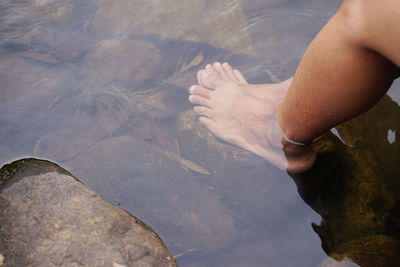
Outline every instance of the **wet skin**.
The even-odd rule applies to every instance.
[[[248,83],[241,73],[237,70],[233,70],[229,63],[216,63],[208,65],[202,70],[198,72],[198,84],[190,87],[189,101],[195,105],[194,110],[199,116],[199,121],[216,136],[225,141],[261,156],[277,167],[293,172],[300,172],[309,168],[315,162],[315,154],[310,145],[298,145],[288,142],[278,123],[275,106],[285,94],[290,84],[292,79],[276,84],[253,85]]]

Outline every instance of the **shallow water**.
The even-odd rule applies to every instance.
[[[389,120],[385,114],[396,114],[399,106],[386,97],[376,111],[371,111],[367,117],[337,128],[339,136],[347,145],[330,135],[317,147],[323,155],[316,169],[301,177],[290,177],[257,157],[217,140],[198,124],[188,102],[186,89],[195,82],[196,72],[207,64],[216,61],[227,61],[243,72],[250,82],[264,83],[282,80],[292,76],[307,45],[338,7],[339,2],[318,0],[220,1],[192,0],[188,1],[153,1],[103,0],[82,2],[77,0],[64,1],[50,0],[19,1],[5,0],[0,3],[0,159],[2,164],[21,157],[40,157],[59,163],[110,202],[129,211],[154,228],[181,266],[332,266],[327,254],[337,259],[348,257],[359,263],[374,262],[374,266],[382,266],[380,257],[368,258],[363,253],[397,256],[386,248],[396,246],[400,228],[396,222],[399,184],[391,180],[400,172],[396,168],[396,130],[400,124],[396,119]],[[359,245],[372,236],[377,243],[372,248]],[[371,132],[360,130],[376,119],[380,121]],[[400,101],[396,83],[389,95]],[[357,210],[351,209],[347,203],[353,203]]]

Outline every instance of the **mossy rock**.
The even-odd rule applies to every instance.
[[[399,236],[399,226],[397,222],[400,215],[398,206],[399,200],[399,170],[397,162],[400,156],[399,141],[388,138],[389,130],[397,133],[400,129],[400,107],[386,95],[374,108],[362,115],[337,127],[341,140],[329,133],[316,143],[315,147],[319,154],[316,165],[310,171],[295,178],[303,198],[318,212],[322,215],[323,220],[319,226],[312,225],[322,240],[322,246],[328,255],[341,255],[349,258],[363,266],[397,266],[388,263],[400,263]]]
[[[384,235],[376,235],[372,236],[368,236],[350,241],[341,245],[336,251],[336,252],[330,255],[332,257],[336,259],[340,260],[346,257],[350,258],[356,263],[364,267],[373,267],[378,266],[387,267],[398,266],[400,262],[400,241],[391,237]]]

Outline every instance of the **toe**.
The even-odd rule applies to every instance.
[[[205,88],[209,89],[214,90],[224,81],[223,79],[217,71],[211,64],[209,68],[206,65],[206,70],[204,71],[199,71],[198,76],[199,85]]]
[[[235,75],[231,66],[231,65],[226,62],[222,64],[222,66],[227,74],[230,80],[235,81],[233,82],[238,82],[238,81]]]
[[[233,69],[233,72],[239,82],[239,83],[244,84],[248,84],[248,83],[242,74],[239,70],[235,69],[234,71]]]
[[[209,89],[196,85],[194,85],[190,87],[189,92],[190,94],[195,95],[204,96],[202,97],[210,98],[213,91]]]
[[[205,68],[206,71],[210,73],[216,72],[216,71],[213,65],[209,64],[207,64]]]
[[[198,95],[190,95],[188,99],[189,99],[189,103],[190,102],[193,104],[199,105],[203,106],[208,107],[210,106],[209,99],[206,98]]]
[[[194,109],[195,113],[201,116],[209,117],[210,118],[212,114],[211,111],[212,110],[208,108],[203,106],[198,106],[194,107]]]
[[[213,66],[222,78],[226,80],[229,80],[229,75],[228,75],[223,67],[220,62],[215,62],[213,65]]]
[[[197,72],[197,80],[199,85],[203,87],[207,87],[203,84],[203,82],[201,78],[203,76],[207,73],[205,69],[204,69],[202,70],[201,70]]]

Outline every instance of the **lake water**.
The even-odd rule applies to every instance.
[[[46,158],[63,166],[108,201],[125,209],[150,225],[160,236],[180,266],[358,266],[390,266],[399,259],[400,237],[399,209],[400,171],[397,163],[400,157],[396,133],[400,131],[399,85],[395,84],[378,106],[366,114],[337,128],[315,146],[320,154],[315,168],[304,174],[291,177],[256,156],[216,139],[199,125],[187,99],[187,88],[196,82],[196,72],[214,61],[228,62],[243,72],[249,82],[260,83],[277,82],[292,76],[307,45],[338,8],[340,1],[304,0],[227,0],[217,1],[199,0],[171,1],[112,0],[67,1],[47,0],[1,0],[0,6],[0,160],[3,164],[22,157]]]

